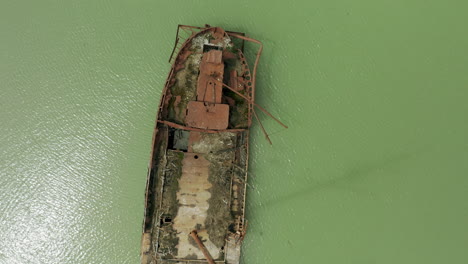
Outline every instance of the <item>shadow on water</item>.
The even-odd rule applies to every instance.
[[[398,167],[404,162],[417,157],[424,153],[430,151],[426,148],[411,152],[403,152],[395,155],[383,160],[358,164],[344,172],[341,176],[333,177],[331,179],[320,182],[312,183],[296,191],[278,196],[278,197],[268,200],[264,203],[257,204],[252,206],[253,209],[266,209],[272,206],[276,206],[290,203],[296,200],[315,194],[320,190],[339,187],[345,187],[351,184],[372,176],[379,176],[373,172]]]

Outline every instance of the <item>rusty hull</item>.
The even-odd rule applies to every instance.
[[[170,60],[172,64],[162,95],[152,142],[152,148],[146,186],[141,256],[141,264],[198,263],[216,263],[239,264],[241,243],[246,231],[245,208],[245,200],[248,165],[249,132],[253,113],[256,70],[262,47],[260,42],[246,37],[243,33],[225,31],[218,27],[196,27],[180,25],[177,30],[176,42]],[[252,73],[249,68],[243,52],[245,40],[260,44]]]

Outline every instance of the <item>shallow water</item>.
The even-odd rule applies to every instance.
[[[167,61],[172,49],[177,24],[202,25],[206,23],[245,33],[262,41],[265,46],[258,74],[257,101],[291,126],[286,131],[266,117],[261,117],[275,145],[270,146],[255,125],[251,142],[251,169],[248,197],[249,231],[244,244],[243,263],[468,263],[468,161],[468,73],[468,36],[466,32],[468,4],[455,1],[228,1],[92,1],[68,2],[47,0],[3,2],[0,7],[0,263],[138,263],[146,170],[157,103],[169,68]]]

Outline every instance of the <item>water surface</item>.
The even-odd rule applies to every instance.
[[[258,74],[257,101],[291,127],[285,130],[266,117],[261,117],[275,145],[270,146],[255,125],[251,142],[251,169],[248,197],[249,231],[244,244],[243,263],[468,263],[468,227],[468,89],[468,36],[466,32],[468,4],[457,1],[213,1],[47,1],[2,1],[0,9],[0,263],[76,264],[105,263],[138,263],[145,178],[156,108],[169,67],[167,62],[174,40],[177,24],[202,25],[207,23],[246,33],[266,44]]]

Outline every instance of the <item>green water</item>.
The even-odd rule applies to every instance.
[[[291,126],[285,130],[266,117],[261,116],[274,144],[270,147],[256,125],[251,142],[251,172],[248,199],[249,231],[243,247],[243,263],[389,263],[468,263],[468,65],[467,3],[460,1],[232,1],[89,1],[3,1],[0,6],[0,263],[82,264],[95,263],[138,263],[145,179],[156,108],[169,67],[167,60],[173,45],[177,24],[200,25],[207,23],[245,32],[265,44],[258,75],[256,100]]]

